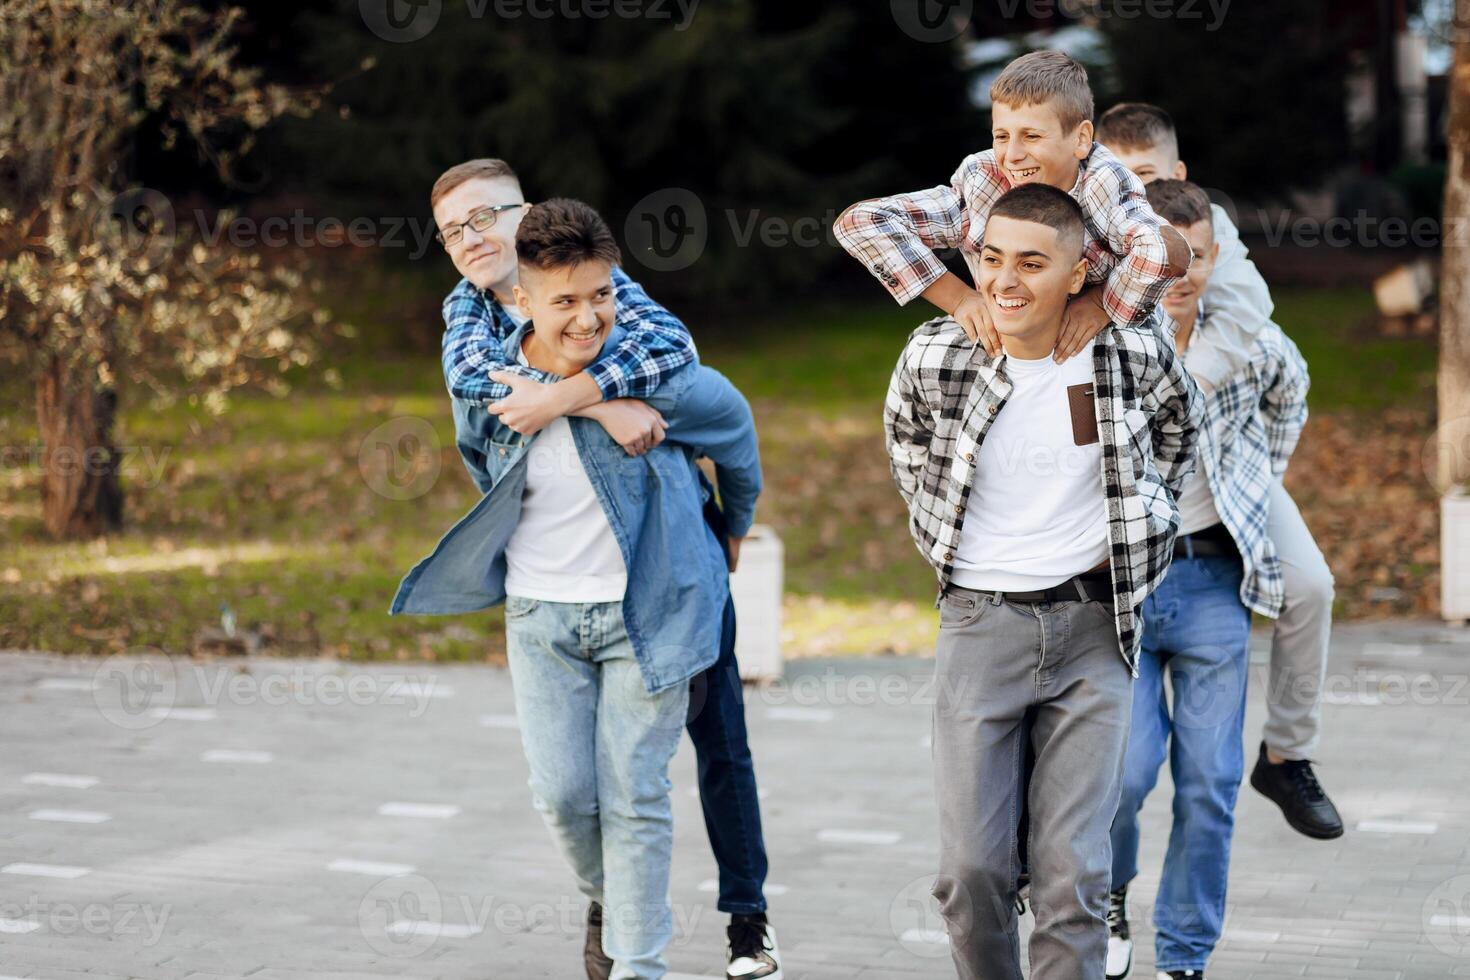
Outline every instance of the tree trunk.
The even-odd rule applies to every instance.
[[[114,390],[99,388],[93,378],[80,376],[57,357],[52,358],[41,375],[37,398],[37,414],[42,446],[42,506],[45,528],[57,538],[93,537],[118,529],[122,522],[123,497],[118,474],[119,455],[111,440],[117,399]]]
[[[1465,29],[1456,29],[1454,39],[1454,58],[1449,87],[1450,116],[1448,130],[1449,155],[1444,203],[1441,284],[1441,345],[1438,382],[1439,434],[1437,482],[1441,491],[1470,482],[1470,446],[1465,438],[1470,421],[1470,40]]]

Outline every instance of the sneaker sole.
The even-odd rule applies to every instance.
[[[1128,962],[1120,973],[1105,973],[1106,980],[1124,980],[1131,972],[1133,959],[1131,950],[1130,950]]]
[[[783,968],[778,967],[776,972],[757,978],[752,975],[734,976],[726,973],[726,980],[784,980]]]
[[[1254,770],[1250,782],[1253,789],[1280,809],[1283,817],[1291,828],[1300,834],[1312,839],[1323,840],[1332,840],[1343,836],[1345,830],[1325,831],[1305,824],[1293,818],[1286,808],[1269,795],[1257,781]]]

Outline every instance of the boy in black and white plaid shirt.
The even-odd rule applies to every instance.
[[[1020,980],[1014,900],[1020,864],[1018,826],[1025,784],[1023,761],[1028,743],[1036,753],[1029,789],[1033,911],[1030,975],[1036,980],[1101,980],[1108,937],[1109,831],[1117,805],[1140,637],[1137,609],[1168,569],[1179,519],[1176,500],[1192,464],[1200,407],[1197,389],[1160,333],[1146,326],[1110,325],[1083,356],[1060,363],[1052,354],[1068,300],[1085,283],[1084,219],[1078,202],[1057,188],[1032,183],[1007,192],[991,209],[979,254],[979,286],[1006,350],[992,358],[947,317],[914,331],[893,374],[885,408],[885,429],[893,474],[910,512],[910,530],[940,580],[941,631],[937,650],[934,755],[941,824],[941,869],[936,889],[961,978]]]

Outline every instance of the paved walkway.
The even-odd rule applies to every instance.
[[[64,980],[122,978],[571,978],[579,976],[583,906],[528,799],[507,674],[494,668],[260,660],[243,663],[67,658],[15,653],[0,659],[0,975]],[[1275,810],[1246,787],[1241,796],[1226,937],[1216,956],[1211,980],[1311,977],[1398,980],[1470,976],[1470,632],[1426,624],[1346,627],[1337,631],[1320,773],[1347,816],[1350,833],[1335,843],[1310,842],[1288,831]],[[881,658],[793,663],[784,685],[748,694],[772,863],[770,899],[792,980],[953,977],[927,890],[937,848],[928,759],[929,665],[925,660]],[[713,911],[713,868],[693,792],[693,758],[686,741],[675,765],[677,838],[673,893],[679,925],[670,963],[685,975],[720,976],[724,917]],[[1143,878],[1135,889],[1141,955],[1133,976],[1152,977],[1146,903],[1156,883],[1170,800],[1165,781],[1145,809]],[[1247,739],[1253,746],[1262,721],[1261,654],[1257,653]]]

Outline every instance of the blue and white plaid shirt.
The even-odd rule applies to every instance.
[[[647,295],[620,267],[612,270],[616,323],[626,334],[613,350],[586,369],[608,401],[617,398],[648,398],[670,372],[698,360],[694,342],[684,323]],[[442,362],[447,388],[454,397],[482,404],[509,396],[510,388],[489,378],[490,372],[505,371],[546,383],[558,380],[507,356],[503,343],[518,326],[493,295],[462,279],[446,298],[442,307],[446,328],[442,343]]]
[[[1204,468],[1216,509],[1242,556],[1245,573],[1240,592],[1242,602],[1253,611],[1272,618],[1280,615],[1285,599],[1283,576],[1278,556],[1268,535],[1269,495],[1272,484],[1283,476],[1307,419],[1308,368],[1298,349],[1276,324],[1268,321],[1255,337],[1250,362],[1205,396],[1205,424],[1201,426],[1200,463]],[[1210,341],[1210,322],[1202,310],[1183,358],[1187,367],[1197,344],[1204,350]]]

